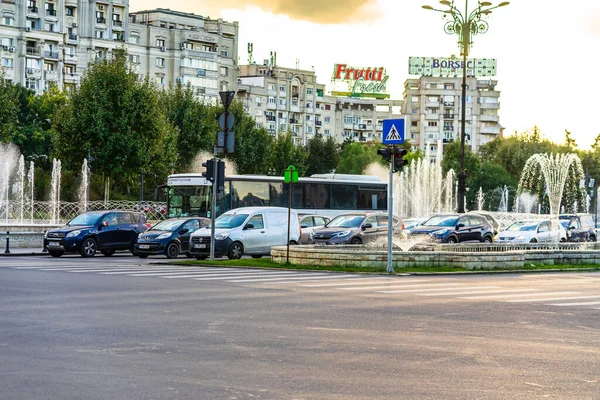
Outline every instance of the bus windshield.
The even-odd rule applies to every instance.
[[[210,202],[212,186],[197,185],[199,186],[172,186],[168,188],[168,207],[168,218],[195,216],[206,217],[210,215]]]

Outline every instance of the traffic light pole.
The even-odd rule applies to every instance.
[[[389,167],[388,199],[388,243],[387,266],[387,273],[394,273],[392,255],[392,246],[393,224],[393,185],[394,163],[394,152],[392,152]]]
[[[214,154],[213,180],[212,185],[211,208],[211,228],[210,251],[210,259],[212,262],[215,258],[214,256],[215,236],[215,228],[216,208],[217,186],[218,179],[217,156],[217,148],[215,148]]]

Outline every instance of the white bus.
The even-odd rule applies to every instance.
[[[292,184],[292,207],[302,214],[315,214],[333,217],[339,214],[355,211],[387,210],[387,183],[374,176],[334,174],[320,174],[298,179],[298,183]],[[218,195],[216,209],[217,216],[231,209],[250,206],[275,206],[288,207],[289,184],[285,184],[282,177],[258,175],[232,175],[225,178],[225,190]],[[197,216],[210,217],[212,189],[211,183],[198,173],[169,175],[167,185],[161,186],[165,189],[167,208],[166,217]]]

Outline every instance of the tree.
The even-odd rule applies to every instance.
[[[12,81],[7,81],[2,77],[0,80],[0,142],[12,142],[13,138],[18,126],[19,104],[19,99],[18,92],[22,89],[27,90],[19,85],[13,85]]]
[[[305,176],[307,169],[308,150],[303,146],[294,144],[292,134],[288,132],[284,134],[282,133],[278,134],[273,144],[270,167],[274,169],[277,175],[283,176],[284,170],[290,165],[294,165],[298,171],[299,176]]]
[[[381,157],[378,156],[376,150],[376,146],[357,142],[349,143],[344,146],[340,158],[340,160],[337,171],[338,173],[353,174],[362,174],[370,163],[380,163]]]
[[[572,138],[571,133],[570,131],[566,130],[565,131],[565,147],[570,150],[572,150],[576,148],[577,146],[575,141],[576,140]]]
[[[325,140],[319,135],[308,141],[308,154],[306,175],[309,176],[315,174],[329,173],[335,170],[339,162],[340,156],[339,151],[339,147],[333,138],[330,136]]]
[[[177,160],[176,144],[177,132],[168,122],[160,105],[160,96],[157,88],[147,80],[138,80],[138,75],[129,69],[125,50],[115,50],[111,59],[99,59],[89,65],[82,78],[80,87],[76,88],[68,99],[66,105],[60,109],[53,121],[55,152],[69,169],[80,167],[89,147],[97,161],[98,170],[118,183],[127,185],[136,184],[141,172],[151,172],[165,177],[173,160]]]
[[[182,86],[180,82],[176,85],[161,93],[162,104],[166,116],[170,123],[176,127],[178,131],[177,142],[178,156],[174,164],[177,171],[187,171],[192,165],[197,154],[201,151],[212,153],[218,128],[215,116],[217,107],[204,103],[197,98],[191,86]]]

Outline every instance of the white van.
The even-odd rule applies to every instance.
[[[229,259],[239,259],[245,254],[250,255],[254,258],[259,258],[265,255],[270,255],[271,246],[287,245],[288,209],[283,207],[243,207],[228,211],[215,219],[215,248],[214,253],[215,257],[228,256]],[[206,259],[210,254],[210,242],[211,228],[207,227],[195,231],[190,238],[190,253],[198,260]],[[292,209],[290,216],[290,244],[298,244],[301,235],[299,220],[296,210]]]

